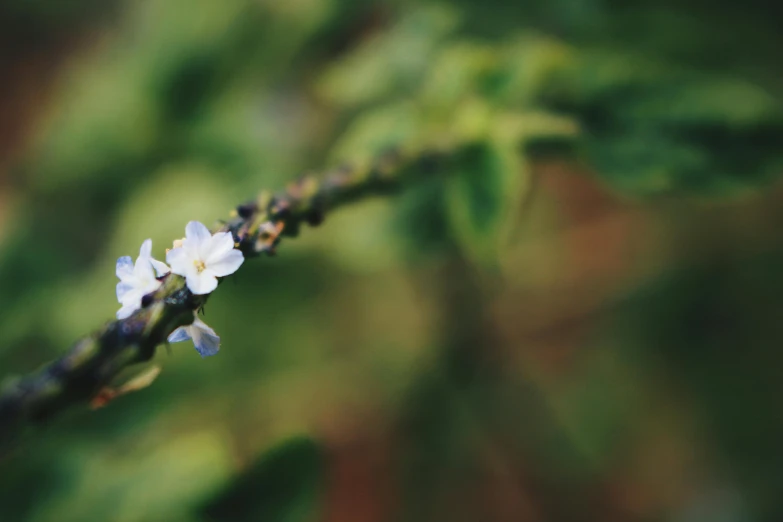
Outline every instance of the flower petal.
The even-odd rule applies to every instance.
[[[133,291],[135,287],[131,284],[126,282],[122,282],[116,284],[116,294],[118,301],[122,304],[125,298],[128,296],[129,292]]]
[[[202,244],[210,240],[211,234],[207,227],[203,224],[197,221],[190,221],[186,226],[186,238],[198,244]]]
[[[140,286],[146,286],[149,280],[154,280],[156,276],[150,262],[150,258],[139,256],[134,264],[133,275],[137,280]]]
[[[123,280],[127,278],[132,275],[133,271],[133,262],[131,256],[123,256],[118,259],[116,265],[116,274],[119,279]]]
[[[128,317],[134,313],[134,312],[140,308],[140,302],[138,303],[130,303],[123,306],[116,314],[117,319],[124,319]]]
[[[210,327],[205,323],[194,313],[194,320],[192,324],[192,328],[197,328],[214,336],[217,336],[216,332]]]
[[[190,331],[193,336],[194,345],[199,354],[203,357],[215,355],[219,351],[220,343],[220,339],[211,328],[203,329],[191,325]]]
[[[215,275],[219,277],[224,277],[233,273],[241,266],[244,261],[243,255],[241,251],[233,249],[226,253],[223,257],[216,261],[207,265],[208,269]]]
[[[215,290],[217,286],[217,278],[209,271],[205,271],[199,274],[193,272],[186,274],[186,282],[188,287],[193,294],[200,295],[207,294]]]
[[[209,246],[204,252],[204,259],[205,264],[209,265],[214,262],[219,261],[223,256],[234,248],[234,240],[232,234],[228,232],[220,232],[213,235],[210,241]]]
[[[129,305],[140,306],[141,301],[146,292],[134,284],[131,284],[132,287],[124,293],[119,301],[123,305]]]
[[[158,289],[162,283],[156,279],[155,269],[153,267],[153,262],[161,268],[166,265],[150,258],[152,244],[151,239],[146,239],[141,246],[139,255],[134,264],[129,256],[125,256],[118,259],[116,267],[116,272],[121,281],[116,286],[117,299],[123,306],[117,313],[118,319],[124,319],[140,308],[143,296]]]
[[[189,272],[191,267],[193,267],[193,259],[184,247],[179,247],[168,251],[166,255],[166,260],[169,265],[172,272],[179,275],[185,276]]]
[[[146,239],[142,244],[139,253],[139,258],[150,258],[151,256],[152,243],[151,239]]]
[[[170,271],[169,267],[164,263],[153,258],[149,258],[150,263],[156,272],[158,277],[162,276],[169,273]]]
[[[170,343],[182,342],[191,339],[191,337],[188,331],[190,329],[187,327],[179,327],[170,334],[167,339]]]

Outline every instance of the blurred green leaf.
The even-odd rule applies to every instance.
[[[427,77],[420,91],[420,97],[423,103],[428,106],[447,113],[453,110],[460,101],[469,96],[477,94],[480,90],[482,79],[492,75],[497,63],[497,54],[491,46],[469,42],[459,41],[445,46],[434,60],[428,71]]]
[[[215,498],[202,509],[205,520],[220,522],[253,522],[264,520],[279,522],[293,522],[317,520],[320,500],[320,491],[323,478],[323,458],[321,450],[315,441],[306,437],[297,437],[288,440],[271,449],[241,475],[236,478]]]
[[[182,520],[230,475],[231,458],[224,432],[220,427],[182,433],[172,437],[148,439],[143,431],[130,438],[133,428],[127,425],[131,419],[121,418],[120,422],[125,424],[125,429],[118,433],[121,443],[104,447],[99,440],[67,438],[69,451],[63,452],[62,437],[52,444],[51,460],[55,471],[68,470],[67,485],[53,491],[47,496],[40,496],[32,520],[40,522],[57,522],[65,520],[121,520],[131,522],[142,522],[152,520]]]
[[[331,154],[333,161],[368,161],[388,149],[394,147],[413,142],[421,131],[422,123],[417,108],[409,101],[385,105],[372,111],[368,111],[355,119],[333,147]]]
[[[389,30],[370,39],[351,53],[326,69],[317,86],[320,95],[332,102],[347,107],[365,104],[390,96],[397,97],[401,92],[414,93],[430,65],[430,59],[437,45],[457,25],[457,16],[453,10],[442,5],[430,5],[411,10]]]
[[[499,249],[506,235],[520,200],[520,190],[524,176],[519,156],[514,148],[506,147],[487,141],[470,144],[462,148],[453,159],[454,171],[446,186],[447,207],[451,225],[457,240],[466,253],[477,261],[490,265],[495,263]]]
[[[400,237],[407,249],[408,256],[415,259],[425,258],[431,255],[441,255],[454,250],[450,237],[445,198],[445,180],[440,177],[431,177],[409,191],[400,195],[395,208],[396,217],[394,229],[398,231]]]
[[[769,182],[783,171],[783,106],[780,101],[753,84],[726,76],[694,71],[616,51],[612,53],[583,52],[579,61],[561,71],[548,91],[541,93],[541,102],[551,109],[572,114],[579,120],[583,130],[585,150],[591,165],[617,189],[640,195],[679,193],[695,195],[728,195]]]

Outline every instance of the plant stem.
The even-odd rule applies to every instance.
[[[123,369],[152,358],[156,350],[176,328],[192,322],[194,313],[206,302],[206,296],[191,294],[181,276],[169,274],[162,278],[162,287],[142,299],[142,308],[126,319],[113,321],[75,343],[65,355],[30,374],[8,378],[0,389],[0,443],[9,441],[28,424],[39,422],[73,405],[86,403],[112,382]],[[319,175],[304,175],[276,194],[264,192],[254,201],[238,206],[229,220],[213,227],[213,232],[229,231],[246,258],[262,254],[273,255],[282,236],[295,237],[303,223],[315,226],[322,222],[327,212],[342,205],[374,195],[388,194],[405,185],[407,181],[435,171],[450,154],[444,150],[409,151],[395,148],[364,165],[345,166]]]

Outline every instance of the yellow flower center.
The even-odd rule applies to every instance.
[[[200,273],[204,271],[206,267],[205,263],[203,261],[199,260],[195,260],[194,263],[198,273]]]

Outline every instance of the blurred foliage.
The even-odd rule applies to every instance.
[[[773,182],[783,169],[783,120],[779,16],[763,2],[549,0],[545,1],[151,0],[49,2],[9,0],[0,5],[1,57],[9,113],[24,110],[25,125],[0,124],[0,151],[12,150],[0,164],[0,367],[6,373],[30,371],[114,314],[114,262],[151,236],[157,257],[191,218],[211,222],[264,188],[280,187],[300,172],[368,160],[398,145],[407,150],[455,150],[421,168],[421,182],[390,201],[370,201],[329,216],[325,225],[283,245],[280,256],[250,263],[210,299],[204,319],[222,335],[223,352],[206,362],[182,345],[155,356],[164,373],[151,387],[94,412],[78,412],[52,423],[0,463],[0,521],[179,520],[720,520],[774,520],[783,515],[777,491],[783,481],[777,408],[780,328],[780,201]],[[33,89],[49,77],[50,90]]]
[[[305,438],[291,438],[277,447],[271,449],[255,464],[247,470],[203,509],[207,519],[225,521],[277,520],[291,522],[316,519],[316,501],[322,477],[322,459],[317,446],[313,441]]]
[[[488,262],[494,262],[507,224],[512,223],[522,192],[519,181],[523,177],[516,148],[511,146],[509,150],[498,149],[485,142],[466,146],[453,157],[454,171],[447,183],[446,193],[450,222],[459,241],[469,249],[468,253]]]

